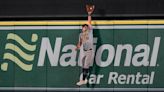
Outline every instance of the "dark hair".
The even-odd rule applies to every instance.
[[[83,27],[87,26],[88,28],[88,24],[83,24],[82,27]]]

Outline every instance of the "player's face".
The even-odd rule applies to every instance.
[[[86,32],[84,31],[88,30],[88,26],[83,26],[82,28],[82,32]]]

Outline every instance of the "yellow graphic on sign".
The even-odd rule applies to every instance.
[[[22,69],[26,71],[31,71],[33,66],[33,64],[28,64],[24,63],[26,61],[26,62],[28,61],[32,62],[34,59],[35,54],[29,54],[25,52],[19,47],[16,45],[12,43],[7,43],[5,47],[6,50],[10,50],[15,52],[16,53],[22,58],[24,59],[24,61],[24,62],[22,61],[20,61],[22,60],[13,54],[8,52],[4,54],[4,55],[3,59],[12,61],[13,62],[17,65]],[[21,37],[16,34],[12,33],[9,33],[7,36],[7,40],[12,40],[16,42],[20,45],[25,49],[28,51],[32,52],[36,50],[36,45],[31,45],[25,42]],[[6,71],[7,71],[8,67],[8,63],[7,62],[3,62],[5,63],[1,64],[1,70]],[[32,34],[31,42],[36,42],[38,39],[38,35],[36,34]]]

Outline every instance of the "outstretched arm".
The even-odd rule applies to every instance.
[[[95,6],[93,5],[89,6],[91,5],[87,5],[86,8],[87,8],[88,16],[88,24],[90,29],[92,29],[92,23],[91,25],[92,18],[91,14],[93,13]]]
[[[92,29],[92,24],[91,23],[92,19],[91,14],[88,14],[88,24],[90,29]]]

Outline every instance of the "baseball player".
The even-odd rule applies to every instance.
[[[93,46],[93,32],[91,22],[91,15],[94,9],[94,6],[91,7],[87,7],[88,17],[88,24],[83,24],[82,27],[82,31],[79,36],[79,41],[76,47],[76,50],[82,48],[83,50],[83,54],[84,54],[82,58],[82,73],[83,75],[82,80],[81,80],[75,84],[79,86],[87,83],[87,76],[89,72],[89,67],[93,60],[92,61]]]

